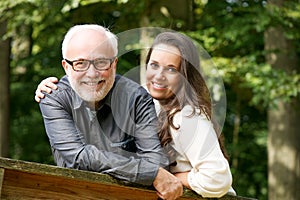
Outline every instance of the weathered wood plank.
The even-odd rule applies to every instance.
[[[25,172],[33,173],[37,173],[47,175],[60,176],[68,178],[72,178],[79,179],[85,181],[99,182],[106,183],[116,184],[120,184],[121,182],[107,175],[97,173],[88,171],[84,171],[72,169],[63,168],[51,165],[42,164],[38,163],[24,161],[20,160],[16,160],[7,158],[1,158],[0,156],[0,167],[7,169],[19,170]]]
[[[3,181],[4,175],[4,171],[5,169],[4,168],[0,168],[0,198],[1,196],[2,191],[1,193],[2,190]]]
[[[31,199],[35,198],[40,199],[56,199],[67,200],[71,199],[76,200],[85,199],[89,200],[104,199],[130,199],[137,200],[142,198],[145,199],[156,199],[157,197],[154,191],[139,189],[111,184],[101,184],[93,182],[89,182],[72,178],[68,178],[56,176],[40,174],[26,173],[21,171],[13,170],[7,170],[4,179],[3,184],[3,192],[2,199],[24,199],[24,197]]]
[[[134,184],[126,184],[107,175],[98,173],[64,168],[62,168],[55,166],[29,162],[4,158],[0,158],[0,177],[2,180],[0,191],[0,198],[4,200],[33,199],[54,199],[67,200],[71,199],[78,200],[84,199],[93,200],[97,199],[110,200],[138,200],[142,199],[147,200],[157,200],[158,198],[154,189],[149,187],[145,187]],[[186,190],[183,196],[179,199],[183,200],[200,199],[205,199],[190,190]],[[220,200],[250,200],[249,198],[228,196],[221,197]]]

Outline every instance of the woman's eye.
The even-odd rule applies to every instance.
[[[170,73],[177,73],[177,69],[174,67],[167,67],[167,71]]]
[[[155,63],[150,63],[150,66],[154,69],[160,68],[159,67],[159,65]]]

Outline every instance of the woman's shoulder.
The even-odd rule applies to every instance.
[[[203,112],[201,112],[199,108],[196,108],[190,105],[185,105],[182,109],[182,110],[176,113],[175,116],[178,116],[186,118],[186,117],[190,118],[194,118],[194,117],[203,119],[202,118],[207,120],[207,118]]]
[[[192,115],[195,110],[196,112],[196,109],[190,105],[185,105],[181,111],[182,114],[185,115]]]

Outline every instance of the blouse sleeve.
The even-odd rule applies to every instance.
[[[230,188],[232,183],[232,176],[228,162],[223,155],[218,142],[218,137],[215,132],[212,124],[204,115],[196,115],[190,116],[190,109],[184,109],[177,118],[178,123],[180,120],[180,128],[178,132],[178,139],[180,148],[190,163],[192,168],[188,175],[188,183],[193,190],[204,197],[220,197],[226,194]]]

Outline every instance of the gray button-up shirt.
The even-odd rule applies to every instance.
[[[43,117],[46,130],[55,160],[58,166],[99,172],[109,174],[122,180],[147,185],[151,185],[157,173],[159,166],[164,167],[168,165],[168,160],[161,147],[157,134],[157,118],[152,98],[143,87],[132,81],[117,74],[115,81],[114,86],[105,98],[100,108],[96,111],[90,110],[70,86],[67,76],[65,76],[58,82],[58,89],[49,94],[41,100],[40,107]]]

